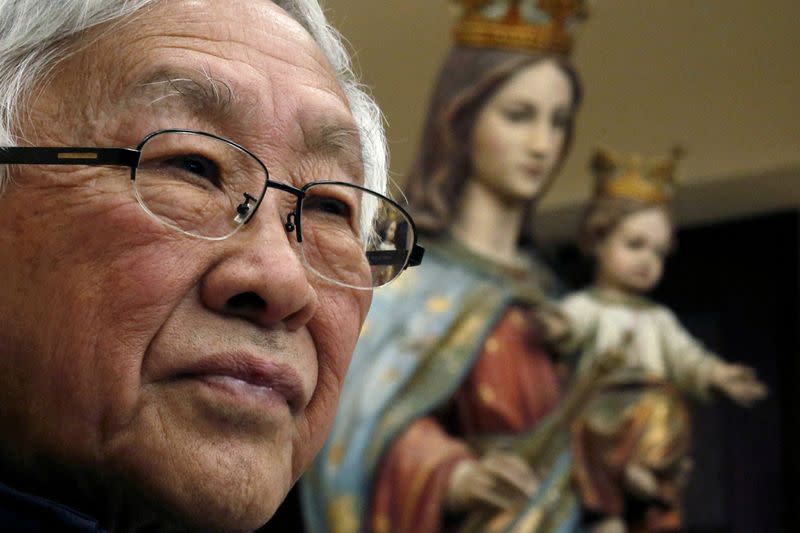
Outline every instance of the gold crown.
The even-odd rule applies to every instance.
[[[587,15],[586,0],[451,0],[460,13],[460,18],[454,29],[454,40],[459,45],[472,47],[497,48],[532,51],[553,52],[567,55],[571,51],[573,39],[570,32],[575,22]]]
[[[591,159],[591,166],[596,178],[595,196],[626,199],[661,205],[669,203],[672,199],[676,190],[675,169],[677,162],[684,154],[683,148],[675,147],[669,157],[645,161],[637,155],[618,155],[606,149],[598,149]]]

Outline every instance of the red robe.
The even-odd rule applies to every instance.
[[[529,314],[516,307],[508,310],[487,338],[473,367],[452,399],[456,415],[455,434],[449,434],[440,420],[433,415],[418,419],[404,430],[385,453],[375,479],[369,529],[374,533],[438,533],[443,531],[444,503],[452,470],[460,460],[476,458],[464,441],[465,437],[487,434],[518,433],[531,429],[558,403],[560,388],[552,360],[536,337]]]

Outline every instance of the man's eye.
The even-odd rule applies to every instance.
[[[349,204],[343,201],[333,197],[317,196],[307,196],[303,203],[303,207],[304,211],[312,211],[315,213],[324,213],[339,216],[346,218],[351,218],[352,210]]]
[[[166,160],[163,164],[168,167],[202,178],[216,184],[221,183],[221,172],[219,166],[214,162],[204,156],[196,155],[183,155]]]

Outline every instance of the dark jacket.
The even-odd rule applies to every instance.
[[[50,533],[54,532],[75,533],[106,533],[106,530],[98,525],[96,520],[58,503],[35,495],[22,492],[0,483],[0,531],[19,533]]]

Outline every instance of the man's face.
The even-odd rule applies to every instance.
[[[205,241],[180,234],[149,217],[134,200],[128,171],[124,168],[28,166],[15,169],[12,183],[0,199],[0,447],[6,460],[36,468],[42,461],[88,472],[92,481],[108,482],[125,498],[144,493],[181,519],[217,529],[252,529],[267,520],[322,444],[334,416],[339,391],[371,293],[339,288],[307,273],[282,223],[296,199],[271,188],[254,218],[242,231],[224,241]],[[270,1],[162,1],[129,24],[93,35],[93,44],[79,49],[38,89],[22,133],[27,144],[42,146],[135,146],[150,131],[168,128],[204,130],[237,140],[266,162],[272,178],[298,186],[312,180],[361,181],[360,147],[352,134],[355,126],[344,96],[323,55],[303,28]]]

